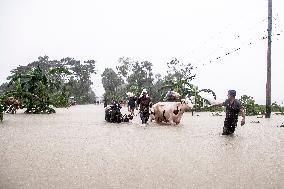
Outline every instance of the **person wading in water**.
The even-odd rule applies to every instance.
[[[134,110],[136,106],[137,97],[133,95],[135,94],[132,93],[127,93],[129,94],[128,107],[128,111],[129,111],[131,116],[134,116]]]
[[[148,94],[146,89],[143,89],[141,96],[139,97],[137,101],[137,105],[139,105],[140,113],[140,117],[142,121],[142,124],[146,124],[149,118],[150,112],[149,114],[149,109],[152,103],[151,104],[151,100]]]
[[[241,124],[242,127],[245,123],[245,110],[240,101],[236,99],[235,100],[236,95],[236,91],[234,90],[229,90],[228,93],[228,98],[225,102],[221,103],[213,104],[213,106],[225,106],[226,108],[226,117],[224,123],[223,131],[222,135],[229,135],[234,133],[236,127],[237,127],[238,118],[239,112],[242,117]]]

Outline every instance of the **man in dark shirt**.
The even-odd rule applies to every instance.
[[[245,112],[244,108],[241,104],[239,100],[235,99],[236,93],[236,91],[234,90],[229,90],[228,93],[228,98],[225,102],[217,104],[214,105],[221,106],[225,106],[226,108],[226,117],[224,123],[223,131],[222,135],[226,135],[233,134],[237,125],[239,112],[241,114],[242,118],[241,122],[241,126],[243,126],[245,123]]]
[[[151,100],[147,93],[147,90],[145,89],[144,88],[140,97],[139,97],[137,101],[137,105],[139,105],[140,115],[141,121],[142,119],[142,124],[147,122],[149,118],[149,110],[151,102]]]

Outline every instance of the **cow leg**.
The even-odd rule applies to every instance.
[[[170,125],[173,126],[176,124],[171,120],[169,120]]]
[[[154,119],[155,121],[155,113],[151,111],[150,116],[150,121],[151,123]]]
[[[171,114],[168,120],[168,122],[171,123],[169,124],[173,126],[174,124],[172,115]]]
[[[155,120],[157,123],[161,123],[161,120],[158,116]]]

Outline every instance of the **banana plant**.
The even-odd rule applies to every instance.
[[[65,74],[70,74],[67,70],[63,68],[58,68],[52,69],[45,73],[39,66],[29,71],[25,74],[14,75],[11,79],[10,84],[15,86],[13,90],[8,92],[13,96],[19,99],[27,110],[26,109],[25,113],[55,113],[54,109],[49,106],[54,104],[51,99],[53,93],[59,90],[60,91],[62,87],[61,82],[55,75],[55,74],[59,75],[64,73]]]
[[[194,101],[193,103],[195,104],[195,108],[198,109],[202,108],[205,104],[210,104],[210,102],[207,98],[203,97],[202,97],[201,93],[204,92],[212,94],[213,97],[216,101],[216,95],[214,91],[210,89],[199,89],[198,86],[196,86],[192,84],[188,84],[187,87],[186,95],[189,97],[194,97]]]
[[[212,94],[212,95],[216,101],[216,95],[214,91],[210,89],[198,89],[198,86],[191,84],[186,80],[180,79],[182,80],[178,80],[174,81],[175,80],[166,81],[165,84],[160,90],[168,89],[172,89],[180,94],[184,99],[186,96],[190,98],[190,97],[194,97],[194,103],[196,108],[200,108],[203,107],[204,103],[210,104],[208,99],[205,98],[201,96],[201,93],[204,92]]]
[[[189,85],[189,84],[186,80],[180,79],[182,80],[169,80],[165,81],[164,85],[163,86],[160,90],[165,92],[166,94],[166,91],[164,90],[170,89],[174,90],[174,91],[179,93],[182,97],[185,97],[187,93],[187,88],[185,87]]]

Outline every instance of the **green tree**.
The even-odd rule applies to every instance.
[[[191,85],[190,84],[192,80],[196,77],[196,75],[192,73],[193,69],[193,67],[190,63],[186,64],[186,65],[181,62],[175,58],[176,59],[174,59],[167,63],[168,71],[167,69],[167,74],[164,78],[164,82],[163,86],[160,90],[164,94],[164,96],[167,91],[167,90],[172,89],[177,92],[181,94],[181,96],[185,97],[188,93],[188,89],[189,89]]]
[[[108,103],[113,100],[121,100],[122,96],[121,97],[122,84],[124,83],[122,79],[114,70],[110,68],[106,68],[101,76],[102,76],[102,82],[105,92],[104,97],[108,102]]]
[[[151,95],[153,92],[153,82],[154,78],[153,77],[152,66],[153,66],[151,62],[147,61],[142,61],[144,62],[135,62],[133,65],[132,72],[127,79],[128,84],[126,88],[137,95],[144,89],[142,88],[146,88]]]
[[[92,91],[91,86],[93,84],[91,80],[91,75],[97,73],[95,67],[96,62],[93,60],[84,61],[83,63],[72,58],[67,57],[60,60],[61,64],[62,64],[69,69],[68,70],[72,73],[71,77],[69,77],[67,84],[66,89],[70,91],[70,95],[75,97],[78,103],[82,104],[89,103],[93,103],[95,99],[95,93]]]
[[[282,112],[283,114],[284,108],[282,107],[278,104],[276,103],[278,102],[273,102],[271,106],[271,111],[274,112]]]
[[[63,67],[61,63],[59,61],[55,60],[49,60],[49,57],[45,55],[46,56],[39,56],[37,61],[32,61],[34,62],[27,64],[29,65],[23,66],[21,65],[14,69],[10,71],[11,73],[11,75],[6,79],[10,80],[12,78],[21,74],[25,74],[29,72],[30,70],[35,68],[40,67],[40,68],[43,72],[47,72],[52,69],[60,67]],[[60,79],[62,78],[58,78],[56,79]]]
[[[157,89],[152,91],[152,95],[151,97],[153,102],[158,102],[163,100],[166,89],[163,88],[164,84],[164,81],[161,75],[162,74],[156,74],[155,77],[153,84],[153,89]]]
[[[240,100],[242,104],[245,108],[246,112],[246,115],[250,116],[254,115],[258,115],[260,111],[260,109],[259,105],[255,104],[255,99],[254,101],[253,97],[246,95],[242,95],[240,99]]]
[[[0,95],[3,94],[5,94],[3,93],[9,90],[9,86],[7,82],[6,82],[0,85]]]
[[[27,74],[17,74],[19,75],[14,74],[9,84],[14,86],[14,90],[9,91],[5,94],[8,96],[13,96],[22,102],[23,106],[28,109],[24,113],[55,113],[55,110],[49,105],[54,105],[54,101],[52,104],[51,98],[52,94],[56,91],[60,90],[62,86],[60,80],[56,80],[57,77],[55,75],[66,74],[70,73],[63,68],[56,68],[52,69],[45,73],[39,66],[36,68],[34,68],[28,71]]]
[[[91,78],[92,74],[96,74],[95,66],[96,62],[93,60],[84,61],[83,64],[82,62],[69,57],[61,59],[60,61],[56,60],[49,60],[49,56],[40,56],[37,61],[30,63],[26,66],[19,66],[11,71],[11,75],[7,79],[9,80],[15,76],[22,74],[27,74],[30,70],[38,67],[45,73],[52,69],[59,68],[63,68],[69,71],[72,75],[55,74],[51,75],[52,79],[60,82],[66,86],[61,89],[64,91],[59,91],[53,95],[54,101],[60,101],[62,96],[75,96],[78,103],[91,103],[95,100],[95,95],[91,88],[92,83]],[[57,105],[59,106],[63,103],[62,101]],[[1,86],[0,89],[1,91]]]
[[[134,62],[133,64],[133,61],[129,58],[122,57],[120,58],[119,58],[118,62],[118,66],[116,66],[116,69],[118,74],[126,83],[127,79],[129,76],[132,70]]]
[[[196,76],[197,75],[192,73],[193,69],[193,65],[192,67],[191,63],[185,64],[181,62],[177,59],[176,58],[167,63],[168,70],[167,71],[167,75],[165,78],[166,81],[182,82],[182,80],[189,83],[191,81],[196,77]]]
[[[153,89],[153,81],[154,83],[153,73],[152,69],[153,65],[151,62],[147,61],[137,62],[139,61],[133,61],[129,58],[125,58],[123,57],[119,59],[118,67],[116,65],[116,69],[119,76],[124,82],[126,84],[123,88],[123,93],[129,92],[133,92],[135,95],[139,95],[143,88],[146,88],[151,95],[152,96],[153,94],[157,92]]]

